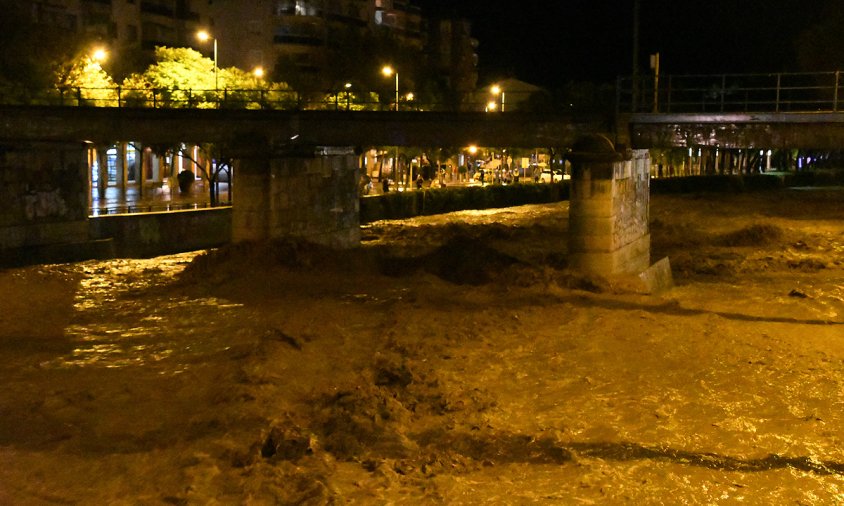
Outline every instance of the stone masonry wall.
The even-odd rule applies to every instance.
[[[295,238],[339,248],[355,247],[360,244],[359,201],[357,194],[358,158],[349,148],[317,148],[313,156],[299,154],[272,158],[248,158],[239,160],[236,166],[237,182],[233,187],[233,241],[288,239]]]
[[[88,207],[87,184],[87,147],[80,143],[16,143],[16,145],[0,145],[0,250],[66,243],[82,242],[88,240],[87,213]]]
[[[569,253],[572,267],[588,272],[605,275],[636,274],[648,268],[650,263],[649,204],[649,156],[647,150],[632,151],[632,157],[622,161],[582,162],[575,168],[571,191]]]

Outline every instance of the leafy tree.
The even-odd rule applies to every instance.
[[[345,90],[340,92],[326,93],[323,97],[322,104],[324,109],[333,110],[344,110],[353,111],[372,110],[377,108],[380,100],[378,94],[373,92],[354,92]]]
[[[231,181],[231,172],[233,165],[233,159],[226,155],[224,146],[208,143],[198,144],[199,152],[199,156],[195,160],[192,154],[192,150],[183,145],[178,148],[183,158],[190,161],[196,168],[201,177],[208,183],[210,202],[213,207],[219,203],[218,184],[225,173],[227,181]]]
[[[51,87],[55,82],[56,69],[68,62],[76,60],[92,42],[83,35],[76,34],[73,30],[62,30],[34,22],[29,3],[16,0],[0,0],[0,61],[0,96],[9,101],[29,102],[41,99],[40,94]]]
[[[116,86],[112,79],[103,69],[100,63],[90,56],[86,55],[77,59],[66,66],[60,66],[56,75],[56,86],[61,92],[63,101],[66,105],[70,101],[75,101],[78,105],[85,104],[97,106],[117,106],[117,91]]]
[[[222,98],[225,107],[255,109],[287,109],[294,108],[298,103],[298,94],[285,83],[281,82],[267,83],[261,78],[252,73],[246,72],[235,67],[231,67],[221,71],[221,79],[226,85]]]
[[[155,51],[155,62],[141,74],[132,74],[123,81],[122,88],[123,99],[131,106],[151,106],[211,108],[218,106],[218,101],[223,107],[244,108],[290,108],[298,98],[286,83],[266,83],[255,75],[234,67],[215,70],[213,60],[190,48],[157,47]]]
[[[400,94],[413,92],[415,96],[414,103],[429,108],[427,104],[442,103],[449,86],[466,85],[462,81],[455,83],[440,79],[437,69],[432,67],[420,47],[405,43],[388,29],[365,32],[354,29],[337,29],[327,34],[327,49],[320,60],[304,66],[290,55],[282,55],[275,63],[273,79],[289,83],[296,89],[301,91],[307,103],[333,102],[336,94],[342,94],[345,83],[353,83],[352,99],[349,104],[356,102],[364,109],[369,108],[365,104],[372,103],[372,109],[380,102],[380,109],[386,109],[393,103],[395,94],[394,80],[383,75],[380,69],[388,64],[398,70]]]
[[[158,101],[169,107],[212,107],[216,100],[214,62],[191,48],[180,48],[158,47],[155,50],[155,62],[141,75],[135,74],[128,76],[123,83],[124,93],[128,100],[135,105],[157,105]]]

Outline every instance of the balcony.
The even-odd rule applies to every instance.
[[[287,34],[276,34],[273,39],[274,44],[288,44],[309,46],[318,47],[324,44],[323,38],[309,35]]]
[[[169,6],[150,1],[143,1],[141,4],[141,13],[152,14],[172,18],[174,17],[174,10]]]
[[[331,22],[336,23],[348,26],[354,26],[360,28],[365,28],[367,25],[367,21],[363,19],[340,13],[330,13],[325,16]]]
[[[200,14],[195,12],[186,11],[177,13],[177,18],[182,20],[196,22],[198,23],[200,20]]]

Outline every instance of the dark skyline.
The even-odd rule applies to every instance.
[[[426,13],[447,15],[455,12],[473,22],[473,34],[479,41],[480,84],[503,77],[512,76],[548,87],[560,86],[570,81],[588,81],[611,82],[619,75],[630,75],[633,68],[633,0],[559,0],[553,3],[536,1],[464,0],[457,4],[452,0],[416,0]],[[819,16],[824,4],[822,0],[651,0],[641,0],[639,35],[639,69],[647,72],[650,54],[660,52],[662,74],[768,72],[799,71],[794,42]]]

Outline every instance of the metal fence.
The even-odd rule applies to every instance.
[[[656,112],[660,113],[685,112],[837,112],[843,109],[841,71],[817,73],[733,74],[707,75],[681,75],[660,77],[657,81],[653,75],[634,80],[629,77],[619,78],[617,88],[618,112]]]
[[[194,89],[150,88],[136,89],[119,87],[107,88],[73,87],[43,89],[0,87],[0,104],[7,105],[133,108],[261,109],[286,110],[307,110],[384,111],[397,109],[392,95],[382,99],[376,94],[368,92],[325,91],[303,92],[270,88],[256,89]],[[468,97],[458,104],[428,101],[400,96],[398,106],[400,111],[484,111],[489,102]]]
[[[691,112],[702,113],[733,112],[837,112],[843,109],[844,92],[841,71],[815,73],[683,75],[628,77],[619,77],[616,87],[616,108],[618,112],[654,113]],[[34,105],[108,107],[241,109],[382,111],[398,109],[404,111],[485,111],[489,103],[483,94],[470,94],[458,103],[436,102],[401,96],[397,107],[392,95],[380,97],[373,92],[325,91],[303,92],[269,87],[261,89],[162,89],[98,88],[73,87],[42,89],[0,87],[0,105]],[[512,97],[515,102],[526,102],[529,97]],[[511,105],[511,111],[520,107]]]
[[[146,202],[130,203],[105,207],[93,207],[89,208],[89,216],[101,216],[119,214],[128,214],[147,213],[205,209],[221,207],[231,207],[231,201],[214,204],[207,202],[164,203],[159,204],[157,203]]]

